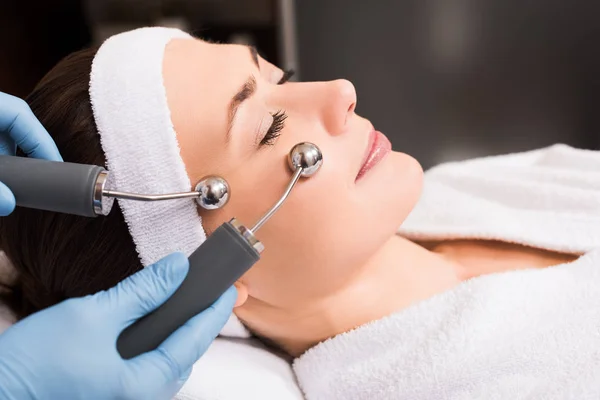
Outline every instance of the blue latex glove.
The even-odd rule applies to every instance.
[[[125,280],[112,289],[82,298],[71,299],[33,315],[19,322],[0,335],[0,399],[18,400],[39,399],[171,399],[189,376],[193,364],[207,349],[229,317],[237,295],[234,287],[230,288],[213,306],[191,319],[160,345],[158,349],[129,360],[122,359],[116,349],[116,339],[124,328],[165,301],[182,282],[189,269],[187,258],[180,253],[175,253]]]
[[[56,146],[52,139],[33,113],[25,101],[16,97],[0,92],[0,155],[15,155],[16,146],[23,150],[28,156],[57,161],[63,161]],[[15,207],[15,200],[11,191],[0,181],[0,216],[5,216],[11,213]]]

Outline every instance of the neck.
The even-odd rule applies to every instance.
[[[459,283],[456,265],[416,244],[399,236],[393,236],[366,264],[359,274],[342,289],[326,298],[317,299],[296,309],[275,309],[255,299],[248,299],[255,314],[260,313],[271,321],[277,321],[275,331],[269,333],[268,337],[293,356],[298,356],[311,347],[324,340],[372,321],[377,320],[407,307],[417,302],[449,289]]]

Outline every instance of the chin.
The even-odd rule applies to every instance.
[[[413,157],[405,153],[397,152],[392,152],[391,155],[395,157],[395,161],[398,165],[401,170],[400,172],[402,175],[406,175],[406,178],[411,180],[418,184],[419,188],[419,193],[423,182],[423,177],[424,173],[421,164]]]
[[[399,227],[416,205],[421,195],[423,184],[423,169],[419,162],[411,156],[404,153],[397,152],[393,152],[388,155],[389,159],[387,160],[389,167],[386,172],[385,180],[387,188],[386,210],[388,211],[391,222],[395,230]]]

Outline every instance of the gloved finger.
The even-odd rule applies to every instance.
[[[9,188],[0,181],[0,216],[6,216],[12,213],[16,205],[15,199],[13,194]]]
[[[169,381],[180,379],[207,350],[227,321],[230,316],[237,297],[237,290],[232,286],[210,307],[198,315],[192,318],[179,328],[154,351],[141,355],[129,361],[143,366],[147,374],[151,368],[156,375],[155,380],[163,379]]]
[[[0,130],[0,155],[15,155],[16,151],[16,145],[14,141],[9,136],[4,134]]]
[[[14,117],[14,107],[15,97],[2,92],[0,92],[0,155],[14,155],[15,153],[16,145],[13,139],[6,133],[11,123],[11,118]]]
[[[193,366],[186,371],[185,371],[179,379],[182,385],[188,380],[193,370]]]
[[[237,298],[237,292],[236,288],[232,286],[210,307],[198,315],[192,318],[176,331],[159,346],[159,349],[163,349],[163,353],[169,354],[179,366],[181,370],[185,370],[191,367],[206,351],[210,345],[217,336],[231,315],[233,308]]]
[[[188,380],[192,372],[193,368],[194,367],[190,367],[187,371],[183,372],[182,376],[176,381],[175,388],[176,392],[175,393],[179,392]]]
[[[26,102],[20,98],[0,92],[0,107],[2,107],[0,114],[0,132],[13,140],[15,144],[25,152],[28,156],[57,161],[62,161],[62,158],[54,142],[46,130],[35,116]]]
[[[114,321],[125,326],[153,311],[168,299],[182,283],[189,269],[189,263],[187,257],[181,253],[174,253],[165,257],[156,263],[147,267],[124,280],[114,287],[102,294],[109,297],[110,310],[114,312]]]

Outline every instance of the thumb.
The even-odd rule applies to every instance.
[[[13,194],[9,188],[0,181],[0,216],[6,216],[12,213],[15,207],[15,199]]]
[[[152,265],[147,267],[124,280],[104,293],[108,297],[111,308],[115,313],[116,320],[120,323],[128,325],[132,322],[153,311],[165,302],[177,289],[183,281],[189,269],[188,259],[181,253],[174,253],[169,255]]]
[[[232,312],[237,296],[236,288],[232,286],[210,307],[189,320],[164,341],[156,350],[141,355],[129,361],[143,370],[146,376],[152,376],[151,382],[158,385],[164,382],[183,381],[195,362],[204,354],[227,321]]]

